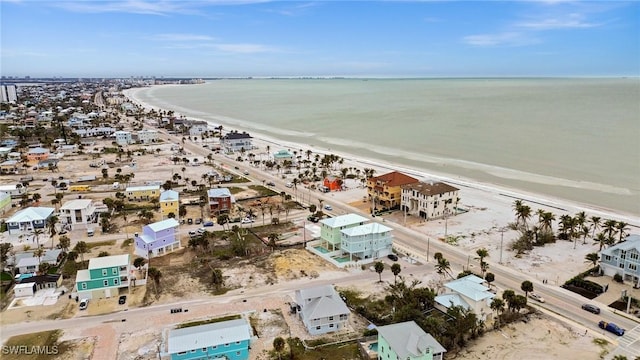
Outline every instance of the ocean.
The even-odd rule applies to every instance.
[[[264,134],[269,137],[369,159],[377,159],[406,168],[515,189],[580,203],[588,207],[640,216],[640,79],[574,78],[504,79],[237,79],[213,80],[201,85],[159,86],[144,89],[134,96],[142,102],[229,128]]]

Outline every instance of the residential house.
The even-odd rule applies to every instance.
[[[142,230],[142,234],[135,234],[135,253],[140,256],[147,258],[151,256],[161,256],[180,248],[180,241],[178,232],[179,222],[172,218],[171,218],[144,226]]]
[[[109,136],[115,133],[116,129],[112,127],[96,127],[92,128],[74,129],[73,132],[82,138],[90,137],[105,136]]]
[[[34,273],[39,271],[39,265],[42,263],[46,263],[52,266],[58,266],[62,260],[64,255],[61,249],[49,249],[45,251],[40,259],[34,255],[34,251],[27,251],[15,254],[13,261],[13,266],[17,273],[21,274]]]
[[[221,145],[226,151],[231,152],[241,151],[243,150],[247,151],[253,148],[252,142],[252,138],[248,133],[244,132],[240,133],[236,131],[232,131],[226,135],[221,138]]]
[[[357,260],[377,259],[392,253],[393,238],[391,233],[392,229],[384,225],[374,222],[358,226],[347,228],[341,231],[342,236],[340,248],[344,254],[349,254],[350,261]]]
[[[4,157],[8,156],[8,155],[11,151],[12,153],[13,147],[0,147],[0,158],[4,158]]]
[[[202,325],[170,330],[167,341],[167,352],[172,360],[204,360],[209,359],[244,360],[249,359],[249,352],[252,335],[251,325],[244,319],[235,319],[226,321],[218,322]]]
[[[204,133],[208,131],[208,123],[205,121],[193,120],[188,122],[189,130],[189,136],[195,137],[200,136]]]
[[[18,173],[21,166],[18,160],[7,160],[1,163],[0,164],[0,174],[16,174]]]
[[[48,159],[50,155],[50,153],[48,149],[41,147],[36,147],[28,150],[27,155],[27,161],[30,162],[37,162]]]
[[[169,214],[173,214],[174,218],[178,218],[179,214],[179,192],[172,190],[167,190],[160,193],[159,202],[161,213],[163,218],[169,217]]]
[[[71,229],[82,228],[86,228],[90,224],[94,224],[98,222],[98,216],[93,201],[89,199],[76,199],[65,202],[60,208],[60,222],[66,225],[70,225]]]
[[[328,218],[320,220],[321,231],[320,236],[325,245],[325,248],[331,251],[339,249],[342,243],[342,235],[341,231],[350,228],[362,225],[369,221],[368,219],[359,215],[351,213],[351,214],[340,215],[332,218]]]
[[[297,307],[297,311],[307,330],[312,335],[317,335],[342,330],[348,323],[350,312],[348,308],[339,295],[331,285],[324,285],[295,291],[295,299]]]
[[[342,188],[343,183],[342,179],[337,177],[332,176],[328,176],[324,178],[323,183],[324,188],[328,189],[328,191],[340,191]]]
[[[420,360],[442,360],[446,349],[413,321],[399,323],[377,327],[378,333],[378,340],[377,347],[378,359],[387,360],[385,359]]]
[[[404,212],[427,220],[440,218],[451,215],[455,215],[459,197],[458,193],[459,189],[442,182],[420,182],[401,186],[402,191],[401,202],[401,207]]]
[[[4,215],[4,214],[7,210],[11,209],[11,195],[5,192],[0,191],[0,215]]]
[[[83,298],[107,298],[117,296],[120,294],[121,289],[128,289],[129,285],[130,264],[129,253],[122,255],[118,255],[94,258],[90,259],[88,269],[84,270],[78,270],[76,277],[76,288],[78,297]]]
[[[35,290],[50,289],[48,288],[55,289],[61,287],[63,278],[61,274],[44,274],[42,275],[37,275],[25,278],[20,280],[20,284],[31,284],[35,286]]]
[[[0,192],[3,192],[9,194],[11,198],[21,198],[23,194],[25,194],[27,190],[27,188],[21,184],[10,184],[6,185],[0,185]]]
[[[230,192],[228,188],[215,188],[207,190],[208,197],[208,201],[211,214],[216,214],[224,212],[228,212],[232,209],[232,204],[235,203],[235,199]]]
[[[367,190],[370,201],[372,201],[372,212],[374,212],[399,208],[401,201],[402,186],[405,185],[419,182],[419,180],[399,172],[395,171],[376,177],[372,177],[367,180]]]
[[[160,194],[160,185],[148,185],[144,186],[135,186],[126,188],[125,193],[129,201],[136,200],[141,201],[139,200],[144,200],[148,201],[154,198],[159,198]]]
[[[285,150],[280,150],[276,152],[273,155],[274,162],[278,163],[279,164],[283,164],[285,160],[286,161],[289,161],[292,165],[293,161],[293,156],[289,151]]]
[[[469,275],[444,284],[447,292],[441,295],[436,296],[435,301],[435,307],[445,313],[450,306],[460,306],[475,313],[478,319],[487,323],[492,320],[492,311],[490,308],[490,304],[495,295],[490,290],[487,281],[475,275]]]
[[[635,287],[640,287],[640,235],[636,234],[632,234],[627,236],[624,241],[600,251],[600,267],[604,275],[613,277],[617,274],[621,275],[623,280],[632,282]]]
[[[125,146],[133,143],[132,135],[131,132],[127,131],[117,131],[112,134],[115,136],[115,141],[118,145]]]
[[[145,130],[138,131],[137,134],[137,142],[142,144],[146,144],[155,143],[158,139],[158,131],[156,130],[144,129]]]
[[[52,216],[55,209],[46,207],[29,207],[19,211],[6,221],[9,233],[9,234],[14,235],[30,233],[38,229],[46,232],[46,227],[48,219]]]

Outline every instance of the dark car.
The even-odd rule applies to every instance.
[[[212,221],[206,221],[208,222],[204,222],[203,225],[205,227],[210,227],[214,226],[214,222]]]
[[[318,216],[310,215],[307,217],[307,221],[308,220],[312,222],[317,223],[319,220]]]
[[[198,218],[195,220],[195,224],[201,224],[202,222],[202,218]]]
[[[600,308],[594,305],[588,304],[583,304],[582,307],[582,309],[592,313],[595,314],[600,314]]]
[[[398,261],[398,256],[394,254],[390,254],[386,256],[388,257],[388,258],[393,261]]]
[[[125,304],[126,302],[127,295],[123,295],[119,297],[118,303],[121,305]]]
[[[266,182],[266,185],[271,186],[275,186],[275,183],[271,181],[270,182]]]

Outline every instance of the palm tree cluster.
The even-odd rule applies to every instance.
[[[578,241],[582,238],[582,245],[586,244],[588,237],[600,245],[600,251],[605,246],[609,246],[623,241],[628,234],[628,224],[622,221],[610,220],[604,220],[597,216],[591,216],[589,219],[584,211],[579,212],[573,216],[567,214],[559,216],[558,223],[558,233],[554,236],[553,229],[553,223],[557,217],[551,212],[541,209],[537,210],[537,224],[528,223],[533,215],[531,208],[520,200],[516,200],[513,206],[517,220],[511,227],[521,232],[521,236],[513,243],[513,248],[519,252],[530,250],[535,246],[542,246],[547,243],[553,242],[557,239],[573,241],[575,249]],[[603,231],[598,232],[599,228]]]

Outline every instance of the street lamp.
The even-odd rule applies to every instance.
[[[504,233],[506,230],[506,228],[500,228],[502,229],[498,230],[501,234],[500,251],[500,259],[499,264],[503,265],[503,238]]]

